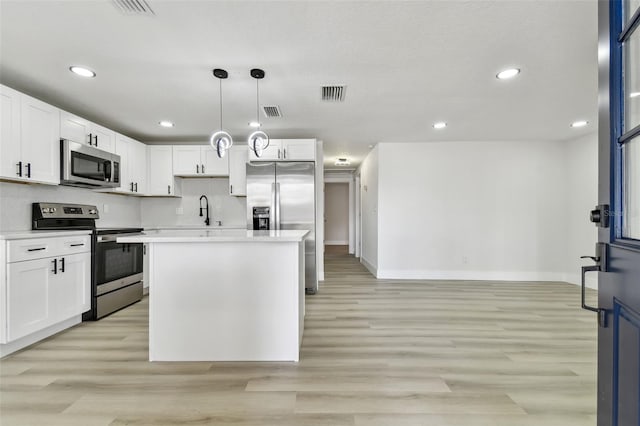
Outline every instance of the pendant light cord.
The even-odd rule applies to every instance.
[[[256,112],[256,121],[259,125],[258,129],[259,128],[261,128],[261,125],[259,119],[259,79],[256,79],[256,91],[257,95]]]
[[[223,110],[222,91],[222,87],[221,89],[222,84],[222,80],[220,77],[219,82],[220,102],[220,129],[224,128],[223,127]]]

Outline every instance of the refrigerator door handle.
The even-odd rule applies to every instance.
[[[276,231],[281,229],[281,225],[280,220],[281,222],[280,213],[280,185],[279,183],[275,183],[275,221],[276,219],[275,227]]]
[[[275,230],[276,219],[275,215],[276,215],[275,207],[276,203],[276,184],[275,182],[271,184],[271,202],[269,220],[269,229],[271,230]]]

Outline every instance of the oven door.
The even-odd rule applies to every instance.
[[[95,258],[95,268],[96,296],[107,293],[143,280],[143,244],[139,243],[125,244],[116,242],[117,236],[123,236],[124,234],[116,235],[101,235],[97,236]]]
[[[93,187],[115,187],[119,186],[119,156],[91,147],[67,140],[61,140],[61,157],[62,161],[61,178],[61,183],[74,186]]]

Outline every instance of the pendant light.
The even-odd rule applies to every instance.
[[[223,158],[226,152],[233,144],[233,140],[230,134],[223,130],[223,111],[222,88],[222,80],[228,77],[227,71],[220,69],[213,69],[213,75],[219,79],[220,103],[220,129],[212,134],[210,138],[210,144],[213,149],[216,150],[218,157]]]
[[[258,158],[261,156],[263,151],[269,146],[269,137],[264,131],[258,130],[249,135],[248,140],[248,145]],[[256,123],[258,123],[258,128],[260,123],[259,116],[259,81],[264,78],[265,72],[261,69],[250,69],[250,76],[256,79]]]

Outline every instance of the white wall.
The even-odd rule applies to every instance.
[[[597,227],[589,221],[589,213],[598,203],[598,142],[597,133],[592,133],[583,137],[564,142],[566,175],[565,195],[566,207],[565,223],[566,253],[565,263],[566,275],[564,280],[576,284],[580,284],[580,267],[591,263],[578,258],[582,255],[594,256],[597,237]],[[589,273],[586,280],[588,287],[597,288],[597,274]]]
[[[379,203],[378,196],[378,166],[379,147],[375,146],[363,162],[360,168],[361,186],[361,227],[362,231],[361,242],[361,261],[374,275],[378,275],[378,210]]]
[[[325,245],[349,245],[349,183],[325,183]]]
[[[142,223],[144,227],[149,228],[159,227],[204,226],[204,217],[199,216],[200,195],[207,195],[209,202],[209,214],[212,226],[216,225],[216,221],[221,220],[224,227],[246,228],[246,197],[229,196],[229,183],[228,178],[182,178],[182,198],[146,198],[142,200]],[[182,209],[182,214],[177,213],[175,209]]]
[[[98,227],[135,227],[141,225],[140,198],[122,195],[100,193],[87,189],[64,186],[57,186],[0,182],[0,230],[10,231],[31,229],[31,203],[36,202],[60,202],[95,205],[99,208],[100,219],[96,222]]]
[[[597,138],[596,133],[565,142],[453,142],[431,143],[380,143],[364,161],[360,171],[362,176],[362,228],[363,262],[378,278],[415,279],[529,280],[566,281],[579,284],[580,255],[593,254],[597,237],[596,228],[588,221],[588,212],[597,202]],[[594,288],[596,279],[593,273],[588,281]]]

